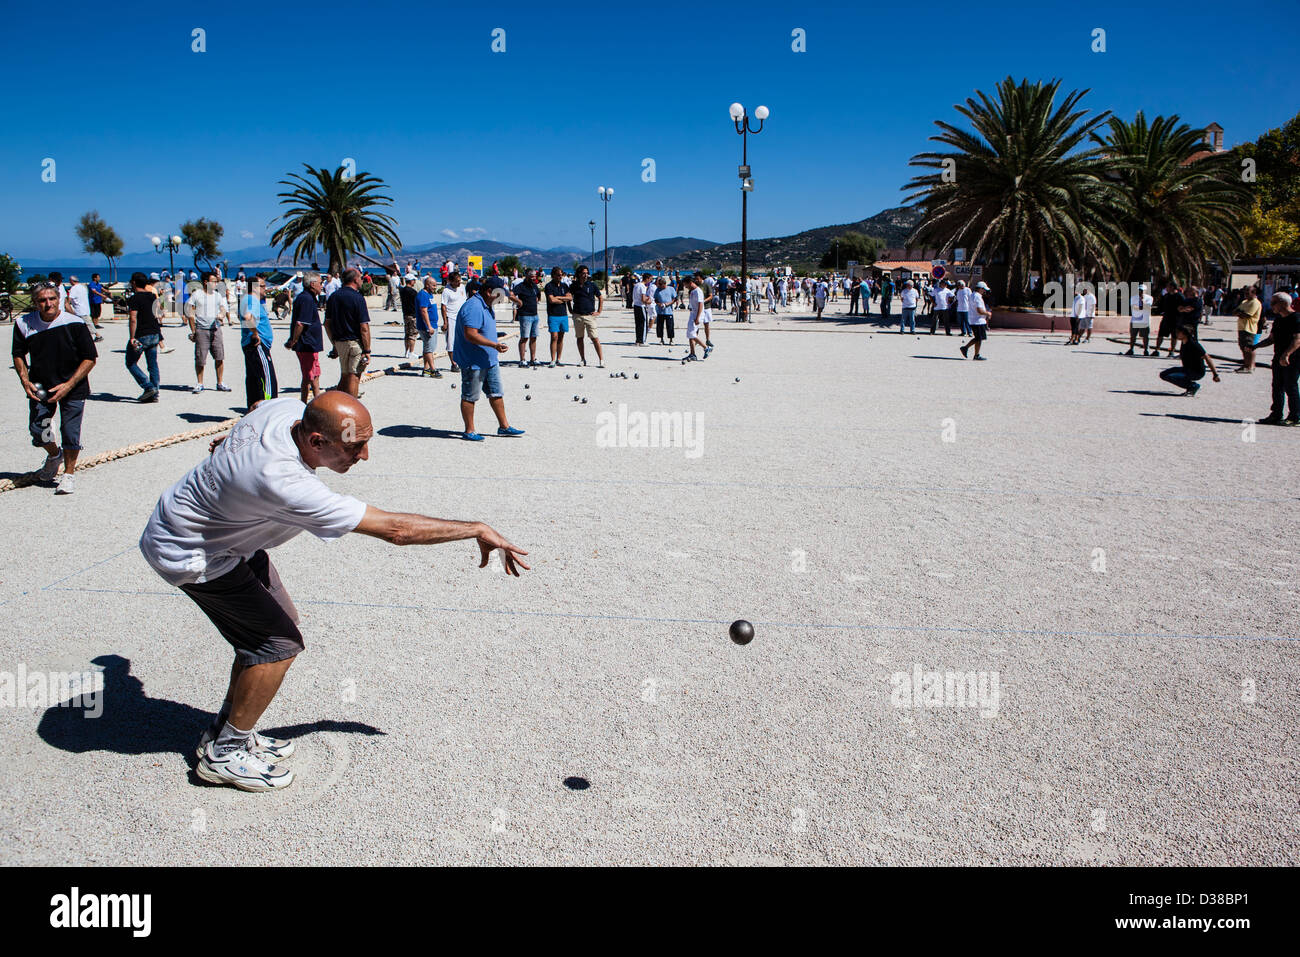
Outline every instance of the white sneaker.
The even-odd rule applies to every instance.
[[[75,490],[74,478],[72,474],[65,472],[59,476],[55,494],[60,495],[66,495],[73,494]]]
[[[251,746],[249,750],[255,755],[270,763],[274,763],[289,758],[295,751],[294,741],[266,736],[254,731],[251,736]],[[210,724],[204,731],[196,750],[196,755],[201,758],[208,744],[215,741],[216,734]]]
[[[54,479],[58,473],[59,467],[62,461],[62,449],[58,449],[48,456],[44,464],[38,473],[38,478],[42,481],[50,481]]]
[[[292,770],[275,766],[241,748],[217,757],[209,743],[195,769],[197,776],[208,783],[231,785],[241,790],[255,792],[287,788],[292,784],[294,777]]]
[[[193,394],[201,394],[204,390],[204,386],[200,384],[196,384],[191,390]]]

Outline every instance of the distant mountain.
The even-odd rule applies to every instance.
[[[673,237],[655,240],[633,246],[618,246],[609,248],[611,263],[616,263],[620,266],[651,267],[656,260],[666,260],[671,257],[694,251],[704,251],[717,247],[718,243],[702,239],[685,237]],[[604,251],[598,249],[595,254],[598,267],[603,269]]]
[[[866,219],[853,223],[819,227],[788,236],[764,239],[749,239],[748,244],[749,264],[763,269],[784,265],[794,266],[816,264],[837,235],[852,231],[883,239],[887,248],[904,246],[906,237],[920,220],[921,210],[901,207],[884,210]],[[715,270],[740,267],[741,243],[735,242],[680,254],[664,260],[665,268],[690,269],[707,267]]]

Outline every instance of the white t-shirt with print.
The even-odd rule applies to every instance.
[[[463,286],[454,290],[448,286],[443,289],[441,296],[441,304],[445,307],[449,330],[453,329],[457,314],[468,298]]]
[[[905,288],[900,295],[901,305],[904,308],[915,308],[917,303],[917,290]]]
[[[263,402],[238,423],[216,450],[161,496],[138,544],[146,560],[160,576],[173,585],[210,581],[228,572],[257,551],[275,548],[306,530],[323,539],[336,539],[356,529],[367,507],[361,500],[331,491],[304,462],[291,434],[292,424],[301,419],[306,406],[296,398],[288,397]]]

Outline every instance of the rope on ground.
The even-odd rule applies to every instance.
[[[240,420],[236,417],[218,423],[144,443],[138,443],[92,456],[77,462],[77,472],[134,455],[222,433],[234,427]],[[16,478],[0,480],[0,493],[32,485],[38,481],[38,472],[34,471]],[[361,381],[365,382],[407,369],[418,368],[413,364],[406,361],[386,368],[369,371],[363,375]],[[447,356],[446,352],[435,353],[435,359]]]

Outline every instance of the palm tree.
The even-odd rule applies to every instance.
[[[288,190],[278,194],[282,206],[288,207],[279,219],[284,222],[271,237],[271,245],[278,245],[280,255],[294,243],[293,261],[310,260],[319,246],[328,253],[330,272],[337,275],[347,266],[349,254],[369,247],[389,255],[402,244],[393,229],[398,223],[390,216],[375,209],[380,206],[392,206],[391,197],[377,192],[387,187],[382,180],[364,172],[347,177],[344,166],[331,171],[304,164],[306,175],[292,173],[279,183]]]
[[[1117,249],[1127,240],[1108,208],[1119,200],[1118,186],[1103,175],[1107,166],[1099,148],[1083,148],[1089,136],[1107,119],[1108,112],[1090,118],[1078,104],[1088,91],[1071,91],[1058,108],[1055,101],[1060,81],[1015,83],[1009,76],[998,84],[996,100],[981,91],[956,108],[975,129],[968,131],[942,121],[935,121],[941,132],[930,138],[951,148],[951,152],[925,152],[913,157],[909,164],[940,171],[915,177],[903,188],[915,190],[905,201],[926,207],[924,217],[908,239],[907,245],[932,245],[946,252],[957,246],[966,246],[968,260],[1001,258],[1007,268],[1000,292],[1007,301],[1024,302],[1028,297],[1030,268],[1036,268],[1043,279],[1064,271],[1114,268]]]
[[[1235,155],[1228,152],[1192,157],[1207,150],[1202,132],[1179,122],[1179,116],[1157,116],[1149,123],[1140,111],[1131,123],[1111,116],[1107,137],[1092,136],[1108,155],[1125,201],[1118,212],[1123,228],[1134,240],[1122,255],[1122,273],[1131,280],[1150,279],[1158,273],[1201,279],[1207,256],[1226,264],[1245,248],[1241,228],[1252,199],[1249,189],[1241,182]]]

